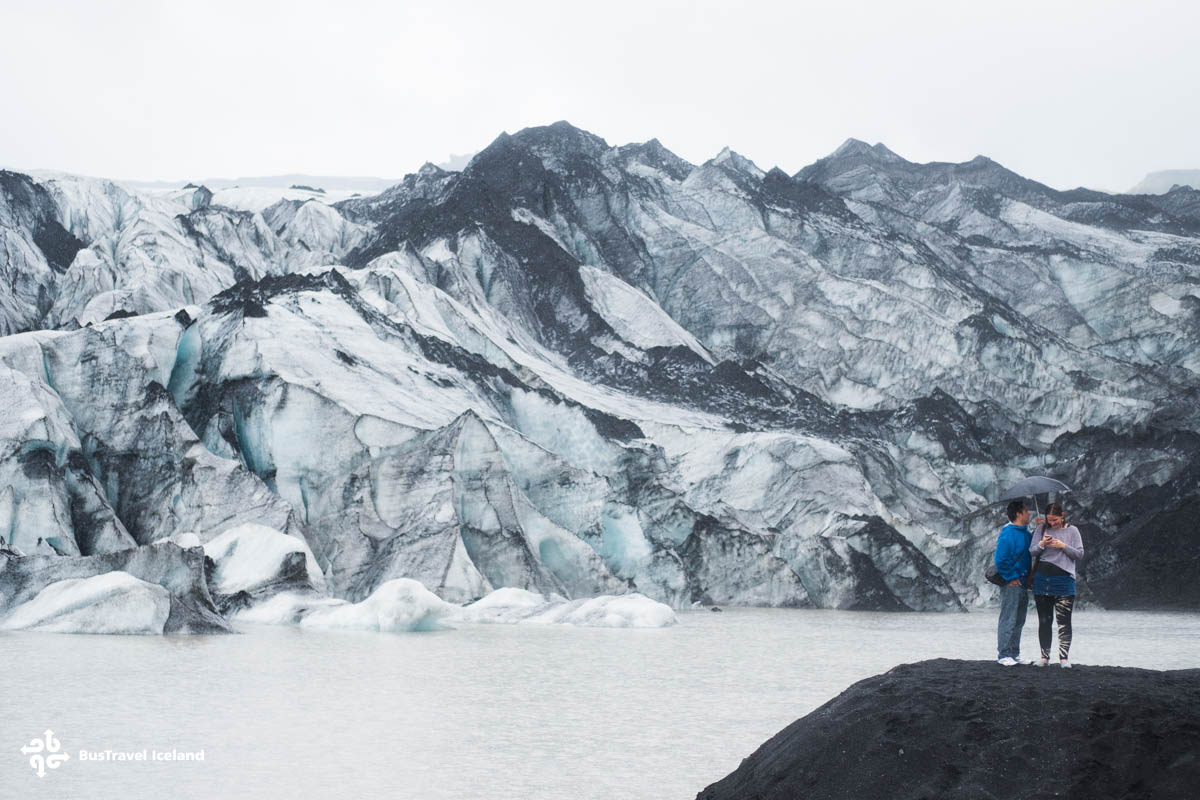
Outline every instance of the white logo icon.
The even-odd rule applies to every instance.
[[[59,752],[61,746],[59,740],[53,736],[52,730],[47,729],[44,733],[42,738],[34,738],[28,745],[21,748],[22,753],[30,756],[29,762],[31,767],[36,770],[39,778],[44,777],[46,768],[55,769],[59,767],[61,763],[69,759],[69,754]]]

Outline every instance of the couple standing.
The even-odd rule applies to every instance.
[[[1052,620],[1057,617],[1060,666],[1066,669],[1071,666],[1068,656],[1071,640],[1071,618],[1076,592],[1075,578],[1077,562],[1083,557],[1083,546],[1079,529],[1067,524],[1062,506],[1057,503],[1049,504],[1045,516],[1036,518],[1034,531],[1028,530],[1031,514],[1023,501],[1015,500],[1008,504],[1006,511],[1010,523],[1001,530],[994,555],[997,572],[1006,582],[1000,589],[1001,603],[998,626],[998,663],[1005,666],[1021,664],[1049,665]],[[1020,640],[1027,613],[1029,575],[1033,574],[1032,586],[1039,622],[1040,661],[1034,662],[1020,658]]]

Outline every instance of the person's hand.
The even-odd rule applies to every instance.
[[[1014,579],[1010,581],[1009,581],[1007,585],[1010,586],[1020,586],[1022,585],[1020,580],[1018,579]]]
[[[1066,543],[1059,539],[1055,538],[1050,538],[1049,546],[1062,550],[1065,549]]]
[[[1038,516],[1033,522],[1034,526],[1043,525],[1043,527],[1046,523],[1046,520],[1044,516]]]
[[[1050,534],[1044,532],[1040,545],[1043,549],[1048,546],[1050,546],[1054,539]]]

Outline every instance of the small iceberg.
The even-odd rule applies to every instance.
[[[638,593],[567,600],[558,595],[545,596],[518,588],[507,587],[496,590],[485,597],[456,611],[451,621],[500,624],[566,624],[579,626],[621,628],[660,628],[677,624],[678,620],[672,608]]]
[[[306,628],[338,628],[390,632],[444,630],[452,623],[517,624],[562,624],[591,627],[628,628],[660,628],[678,624],[678,619],[670,607],[638,593],[568,600],[556,594],[547,596],[517,588],[501,588],[466,606],[458,606],[444,601],[417,581],[410,579],[394,579],[383,584],[364,601],[353,603],[309,591],[285,591],[234,613],[233,618],[240,623],[283,625],[297,624]]]
[[[302,617],[299,624],[304,628],[330,628],[387,632],[428,631],[442,629],[441,621],[457,608],[443,600],[414,579],[400,578],[382,583],[369,597],[358,603],[339,601],[319,605]]]
[[[298,625],[304,617],[318,609],[348,605],[347,601],[308,591],[283,591],[251,606],[233,610],[230,615],[235,622],[269,625]]]
[[[47,585],[31,599],[13,608],[0,622],[0,630],[32,630],[65,633],[118,634],[162,634],[170,611],[171,602],[168,590],[162,586],[141,580],[123,571],[113,571],[86,578],[65,579]]]

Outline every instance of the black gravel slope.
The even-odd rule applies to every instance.
[[[698,794],[698,800],[786,800],[950,799],[1057,798],[1081,800],[1200,797],[1200,669],[1161,671],[1112,667],[1040,668],[942,659],[904,665],[854,685],[832,701],[787,727],[743,761],[737,770]]]

